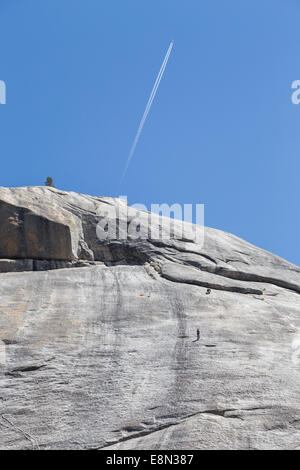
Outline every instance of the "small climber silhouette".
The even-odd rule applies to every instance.
[[[193,340],[193,342],[196,342],[200,340],[200,330],[201,329],[197,328],[197,339]]]
[[[211,289],[209,287],[206,292],[206,296],[207,295],[211,293]]]

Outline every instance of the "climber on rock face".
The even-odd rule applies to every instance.
[[[200,339],[200,330],[201,329],[197,328],[197,339],[193,340],[193,342],[199,341]]]
[[[211,293],[211,289],[209,287],[206,292],[206,296],[207,295]]]

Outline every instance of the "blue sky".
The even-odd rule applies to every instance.
[[[300,107],[291,103],[291,83],[300,78],[300,35],[299,20],[300,6],[297,0],[67,0],[0,0],[0,79],[5,81],[7,88],[7,105],[0,105],[0,124],[1,186],[42,185],[49,174],[58,188],[96,195],[116,196],[120,180],[131,145],[155,79],[170,41],[174,38],[174,48],[121,190],[131,203],[205,203],[206,225],[228,231],[300,265],[299,237],[300,223],[298,214],[300,161]]]

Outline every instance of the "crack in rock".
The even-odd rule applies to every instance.
[[[107,441],[106,444],[100,447],[96,448],[96,450],[102,450],[113,445],[117,445],[122,442],[129,441],[129,440],[150,435],[159,431],[164,430],[168,428],[176,426],[184,422],[190,418],[201,415],[213,415],[227,419],[236,419],[243,420],[242,416],[235,415],[231,415],[227,416],[226,413],[230,413],[248,411],[255,411],[269,409],[274,408],[270,406],[266,406],[264,407],[256,407],[241,409],[230,408],[219,410],[221,409],[209,409],[193,413],[189,415],[180,418],[175,422],[168,423],[159,425],[153,429],[146,429],[138,432],[134,432],[117,440],[113,441]],[[156,419],[162,419],[165,417],[161,416]],[[169,414],[166,418],[171,417]]]

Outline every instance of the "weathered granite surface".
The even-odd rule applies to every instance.
[[[116,207],[120,208],[118,226],[123,230],[122,221],[127,205],[118,199],[86,196],[43,187],[0,189],[0,258],[0,310],[0,449],[239,449],[292,449],[300,446],[300,409],[299,400],[300,378],[300,268],[225,232],[206,228],[204,245],[193,242],[189,226],[184,239],[98,240],[95,226],[105,215],[114,221]],[[138,224],[144,227],[149,214],[140,211]],[[197,326],[201,331],[201,341],[193,343]],[[136,218],[135,210],[128,208],[130,218]],[[179,230],[175,221],[174,232]]]

